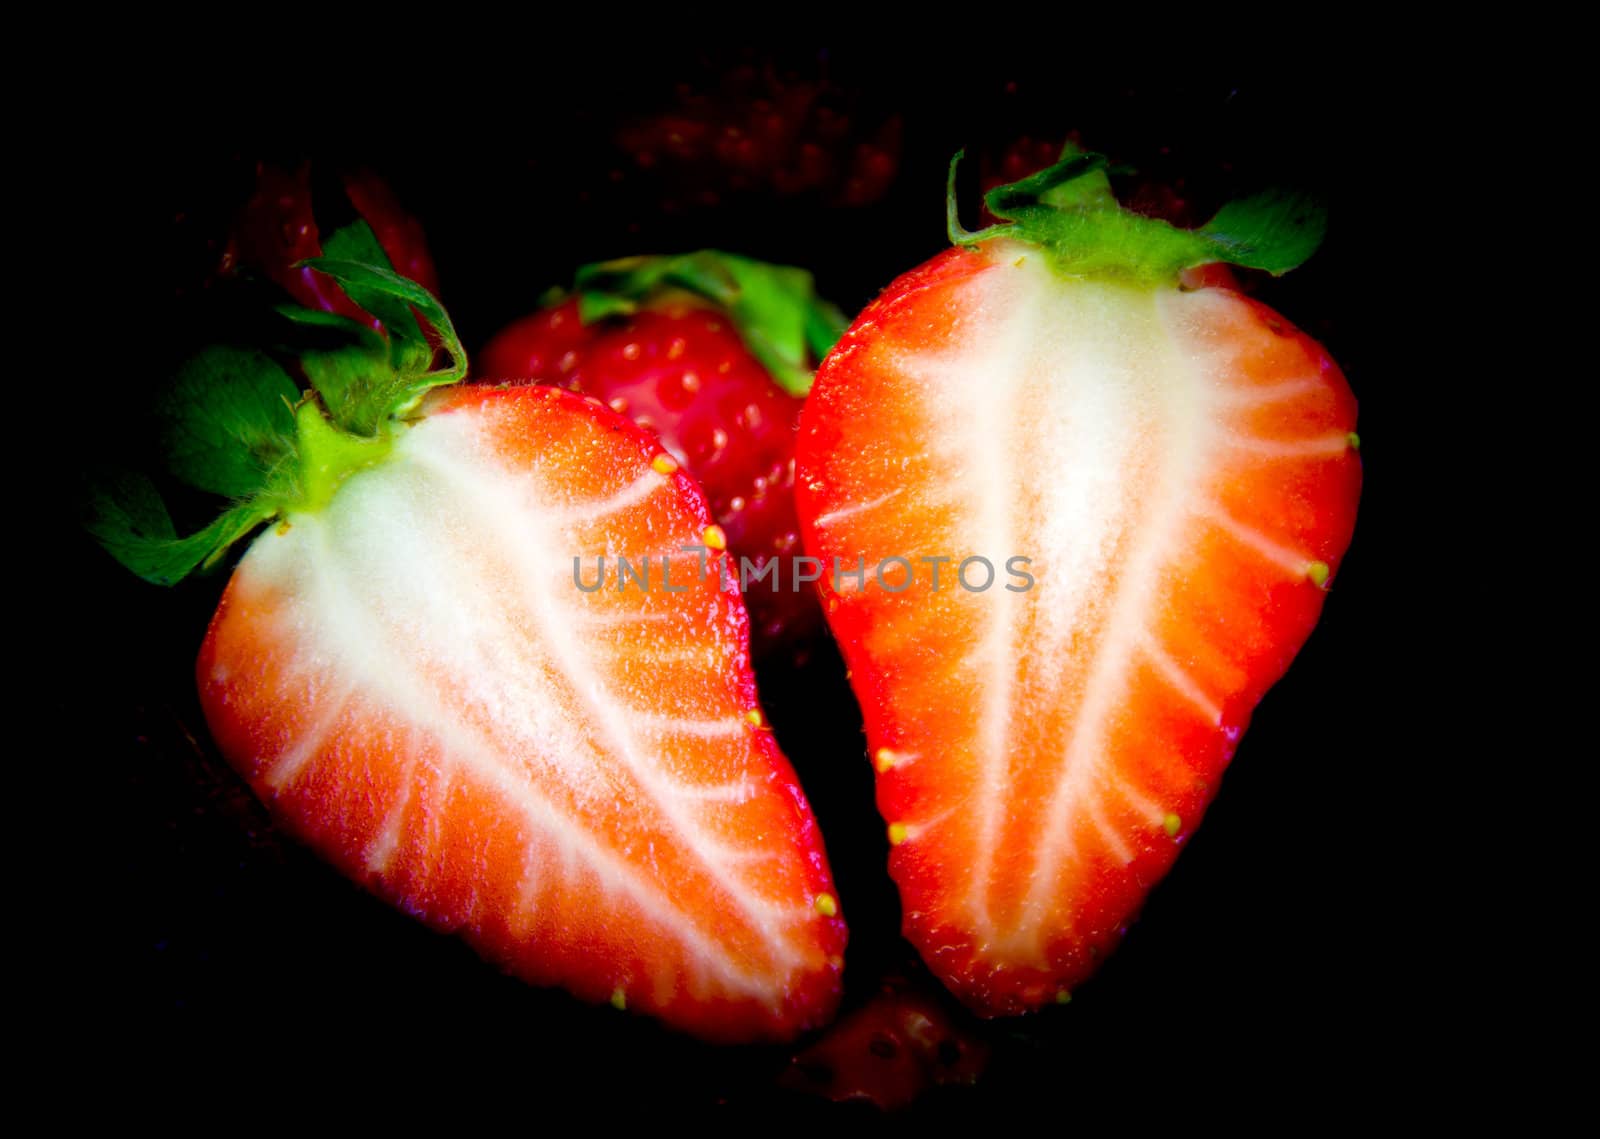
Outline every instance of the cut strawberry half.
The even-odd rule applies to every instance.
[[[186,413],[170,408],[181,476],[241,501],[212,527],[189,540],[162,533],[154,503],[129,486],[101,512],[99,535],[125,563],[150,579],[169,582],[266,522],[238,566],[210,625],[197,667],[202,706],[216,743],[282,825],[352,879],[437,929],[457,933],[488,959],[534,984],[562,986],[583,1000],[641,1010],[712,1041],[787,1038],[830,1017],[838,996],[845,930],[815,818],[762,717],[749,664],[746,613],[714,550],[721,542],[699,489],[649,435],[594,401],[549,387],[450,386],[466,369],[448,319],[425,291],[380,267],[317,261],[365,311],[386,315],[387,338],[309,315],[320,331],[344,327],[351,346],[300,359],[315,388],[303,396],[269,358],[223,350],[202,359],[178,386],[207,400]],[[441,369],[410,315],[422,312],[454,359]]]
[[[1182,270],[1218,259],[1282,272],[1310,254],[1321,227],[1297,202],[1265,198],[1226,209],[1208,227],[1190,232],[1122,212],[1111,198],[1099,156],[1073,154],[1040,175],[989,194],[989,207],[1007,222],[975,235],[951,226],[959,245],[898,280],[863,314],[820,368],[797,446],[799,504],[807,550],[835,569],[826,608],[863,708],[907,934],[942,980],[983,1015],[1015,1013],[1067,998],[1114,946],[1203,814],[1255,706],[1311,632],[1352,531],[1360,481],[1353,396],[1333,360],[1275,313],[1227,288],[1179,289]]]

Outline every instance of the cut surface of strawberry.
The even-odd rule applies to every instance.
[[[808,553],[867,575],[834,577],[826,608],[863,708],[907,934],[937,975],[979,1013],[1009,1015],[1068,998],[1118,941],[1203,814],[1257,702],[1287,667],[1316,621],[1352,531],[1360,483],[1353,395],[1333,360],[1269,309],[1226,288],[1179,289],[1182,269],[1221,258],[1282,271],[1315,245],[1281,209],[1258,221],[1225,212],[1210,228],[1187,232],[1114,211],[1097,156],[1070,157],[1039,177],[989,195],[991,208],[1008,221],[948,251],[898,280],[861,316],[824,363],[804,414],[797,453],[799,506]]]
[[[564,987],[582,1000],[641,1010],[709,1041],[786,1039],[829,1018],[838,998],[845,930],[820,835],[805,797],[762,716],[749,663],[746,613],[714,550],[719,540],[699,488],[648,434],[596,401],[547,386],[454,385],[466,368],[447,318],[428,294],[386,269],[319,260],[364,309],[393,318],[387,340],[352,324],[350,348],[301,360],[315,387],[291,408],[286,374],[264,357],[215,352],[186,386],[206,399],[175,426],[185,478],[237,501],[217,524],[189,540],[156,535],[149,503],[128,492],[101,518],[101,538],[124,562],[151,580],[170,581],[267,521],[234,572],[207,632],[196,669],[202,708],[216,744],[282,825],[351,879],[526,981]],[[454,365],[433,370],[434,352],[409,314],[424,313]],[[240,441],[259,447],[245,462],[229,456]]]

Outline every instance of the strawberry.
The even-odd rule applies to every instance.
[[[1205,227],[1188,231],[1122,210],[1111,195],[1103,157],[1073,152],[1045,172],[987,195],[999,225],[969,234],[956,224],[952,165],[951,234],[958,245],[898,279],[861,315],[823,364],[801,421],[797,497],[807,552],[835,566],[826,608],[861,702],[907,935],[943,982],[981,1015],[1014,1014],[1066,999],[1116,944],[1205,812],[1254,708],[1311,633],[1352,532],[1361,478],[1352,392],[1327,352],[1266,307],[1224,287],[1179,288],[1184,269],[1219,260],[1281,273],[1308,257],[1321,237],[1321,217],[1290,196],[1265,195],[1227,206]]]
[[[313,204],[311,166],[304,162],[292,173],[265,162],[256,166],[254,190],[236,218],[220,260],[219,273],[226,278],[246,271],[261,274],[281,286],[305,307],[361,320],[369,319],[329,278],[304,264],[324,254]],[[420,223],[403,209],[386,182],[373,173],[364,171],[343,175],[341,182],[348,204],[368,224],[391,267],[435,295],[439,290],[436,270]]]
[[[615,142],[639,175],[650,180],[651,193],[634,195],[652,201],[657,209],[671,213],[698,206],[715,207],[741,195],[808,196],[834,207],[864,207],[884,197],[898,169],[903,135],[902,117],[867,106],[861,95],[820,76],[812,78],[766,66],[739,65],[709,83],[679,85],[671,106],[637,115],[616,131]]]
[[[992,1047],[976,1034],[960,1026],[924,988],[934,984],[924,977],[918,982],[896,975],[886,978],[879,991],[864,1007],[844,1016],[813,1043],[794,1056],[779,1082],[786,1088],[822,1096],[836,1102],[863,1101],[886,1111],[906,1109],[934,1087],[977,1084],[988,1063]]]
[[[809,273],[705,250],[684,256],[636,258],[587,266],[577,274],[576,293],[504,328],[481,351],[475,372],[481,379],[553,382],[598,398],[656,435],[663,446],[701,482],[732,556],[750,560],[755,576],[745,598],[752,620],[752,646],[758,658],[781,646],[798,647],[820,624],[814,594],[795,587],[783,564],[800,551],[793,497],[793,448],[803,396],[811,384],[813,363],[831,347],[845,323],[838,311],[815,296]],[[776,574],[766,568],[780,558]]]
[[[95,533],[128,566],[154,582],[172,582],[266,524],[237,565],[207,630],[196,668],[202,707],[217,746],[283,827],[356,882],[436,929],[459,934],[487,959],[533,984],[563,986],[581,999],[644,1011],[712,1041],[786,1038],[829,1017],[838,995],[845,930],[815,819],[759,708],[748,656],[747,618],[733,584],[680,548],[723,545],[697,486],[653,438],[599,403],[552,387],[456,385],[467,367],[449,320],[428,292],[382,268],[321,259],[312,265],[385,323],[386,337],[326,314],[298,313],[320,339],[298,364],[313,386],[304,393],[264,354],[213,348],[186,369],[164,409],[176,476],[237,503],[203,532],[181,540],[148,484],[125,479],[102,504]],[[423,313],[451,362],[441,368],[411,311]]]

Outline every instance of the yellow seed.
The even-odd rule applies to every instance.
[[[758,728],[762,726],[764,722],[762,712],[758,709],[750,709],[745,716],[746,720],[752,725]]]
[[[1327,563],[1320,561],[1313,561],[1307,567],[1306,573],[1311,582],[1319,588],[1324,587],[1330,575],[1330,568]]]
[[[610,1004],[616,1009],[620,1011],[626,1009],[626,995],[623,988],[618,987],[613,990],[610,999]]]
[[[890,824],[888,831],[888,838],[891,846],[897,846],[905,842],[908,837],[908,827],[903,823],[897,822]]]
[[[725,550],[727,546],[725,533],[720,526],[713,524],[705,529],[703,533],[703,544],[710,549],[719,550]]]
[[[827,959],[827,963],[829,967],[837,971],[842,969],[844,965],[844,960],[842,956],[838,955],[830,955]]]
[[[838,912],[837,902],[831,894],[821,893],[816,896],[814,906],[817,912],[822,916],[830,918],[836,916]]]
[[[1169,837],[1176,837],[1182,825],[1180,817],[1174,813],[1167,813],[1163,820],[1163,828]]]
[[[1059,1005],[1069,1004],[1072,998],[1070,991],[1064,989],[1056,991],[1055,998],[1055,1002]]]
[[[658,474],[669,475],[677,471],[679,464],[670,454],[663,453],[656,456],[652,461],[652,467]]]
[[[1359,433],[1352,431],[1347,434],[1347,442],[1352,450],[1360,450],[1361,441]]]
[[[888,748],[879,748],[874,756],[874,764],[877,771],[881,774],[890,770],[895,766],[897,759],[896,754]]]

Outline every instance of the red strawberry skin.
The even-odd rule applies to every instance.
[[[320,512],[294,515],[256,540],[233,576],[208,631],[197,667],[201,701],[216,742],[281,824],[352,879],[438,930],[459,934],[485,957],[533,984],[563,986],[581,999],[644,1010],[683,1030],[716,1041],[787,1038],[830,1017],[837,1000],[845,931],[819,832],[792,770],[761,719],[745,643],[747,619],[736,593],[678,549],[702,541],[710,519],[698,490],[641,430],[590,401],[550,387],[493,388],[475,385],[435,394],[383,463],[350,476]],[[614,557],[645,558],[658,576],[648,588],[615,589]],[[574,557],[591,584],[598,555],[608,561],[605,588],[585,593],[574,584]],[[671,555],[671,593],[660,578],[660,555]]]
[[[1270,310],[1226,288],[1193,289],[1057,276],[1035,247],[993,240],[944,253],[898,280],[861,315],[820,369],[800,427],[797,498],[808,553],[848,567],[894,555],[913,560],[915,584],[899,594],[848,580],[826,600],[830,623],[850,666],[877,772],[877,802],[890,830],[890,869],[904,901],[904,931],[943,982],[981,1015],[1015,1014],[1066,998],[1112,950],[1205,811],[1254,708],[1311,632],[1352,532],[1361,479],[1351,390],[1328,354]],[[992,589],[970,593],[955,580],[959,561],[986,556],[998,572]],[[921,557],[949,557],[938,592]],[[1031,589],[1003,564],[1026,556]]]
[[[827,82],[741,66],[724,77],[711,92],[680,88],[674,107],[638,118],[618,131],[614,142],[641,175],[651,176],[657,208],[673,214],[686,208],[716,206],[749,192],[780,197],[809,195],[832,207],[862,207],[880,200],[889,189],[899,166],[903,129],[902,117],[856,106],[853,94]]]
[[[292,173],[263,162],[257,169],[254,192],[239,212],[221,259],[221,275],[230,276],[244,270],[260,273],[283,288],[302,305],[364,322],[371,321],[330,278],[299,263],[322,255],[321,234],[314,210],[310,164],[303,163]],[[367,221],[394,269],[438,296],[437,272],[420,223],[404,210],[385,181],[370,172],[360,172],[343,178],[345,193],[361,218]]]
[[[700,481],[734,558],[747,558],[757,567],[800,552],[794,501],[793,449],[803,401],[779,389],[725,316],[688,296],[671,294],[651,301],[633,315],[582,324],[575,298],[523,318],[498,333],[475,359],[476,375],[487,380],[530,380],[561,385],[596,397],[649,431]],[[784,564],[776,591],[771,577],[754,583],[744,599],[751,616],[752,645],[757,658],[780,645],[799,643],[819,625],[816,602],[809,590],[794,590]]]
[[[914,981],[893,975],[870,1002],[833,1025],[819,1039],[796,1055],[779,1082],[787,1088],[826,1097],[836,1102],[861,1101],[888,1112],[909,1108],[931,1089],[939,1086],[976,1084],[987,1066],[991,1048],[982,1037],[958,1024],[934,996],[921,990],[933,983],[924,977]]]
[[[379,244],[396,272],[419,284],[437,297],[440,293],[438,273],[421,221],[404,208],[387,181],[368,169],[343,175],[342,182],[346,195],[361,217],[370,225]]]

